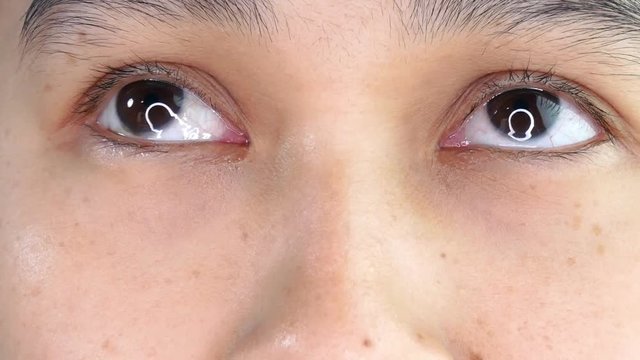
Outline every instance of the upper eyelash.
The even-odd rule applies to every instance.
[[[140,77],[149,76],[164,77],[178,84],[187,88],[203,100],[210,102],[208,95],[197,87],[192,85],[190,79],[182,74],[178,66],[170,66],[157,62],[151,62],[146,61],[136,63],[126,64],[121,67],[104,66],[94,69],[97,74],[97,81],[86,91],[80,104],[77,106],[76,113],[80,115],[86,115],[94,112],[102,102],[104,98],[110,91],[136,76]]]
[[[467,116],[480,106],[484,105],[492,98],[501,94],[509,87],[520,84],[527,87],[543,86],[572,97],[580,108],[592,116],[595,121],[603,128],[610,142],[614,140],[612,127],[607,119],[611,115],[597,105],[591,100],[591,96],[580,86],[562,78],[557,76],[551,67],[549,71],[536,72],[526,68],[522,70],[509,69],[506,73],[506,77],[503,77],[487,81],[481,85],[479,98],[473,105]]]
[[[571,96],[582,109],[593,117],[604,130],[609,140],[615,140],[611,126],[607,118],[611,115],[595,104],[591,99],[590,95],[578,85],[557,76],[552,68],[547,71],[534,71],[527,68],[519,70],[511,69],[506,71],[506,75],[483,82],[478,91],[480,96],[474,96],[477,100],[472,104],[471,109],[465,118],[480,106],[484,105],[493,97],[502,93],[515,85],[533,87],[540,85]],[[76,109],[76,113],[80,115],[90,114],[96,111],[108,93],[133,77],[155,76],[164,77],[178,84],[187,88],[202,99],[210,103],[208,95],[192,84],[189,78],[181,73],[179,65],[173,66],[154,61],[141,61],[133,63],[127,63],[121,67],[105,66],[94,69],[97,74],[95,82],[84,94],[80,103]]]

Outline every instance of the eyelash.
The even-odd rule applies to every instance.
[[[600,107],[592,100],[592,96],[585,91],[582,87],[576,84],[557,76],[552,69],[544,72],[535,72],[528,69],[520,70],[511,69],[501,74],[496,73],[486,76],[484,81],[478,80],[481,84],[479,89],[473,89],[480,95],[475,95],[471,103],[470,109],[467,113],[463,120],[468,118],[475,110],[484,105],[494,97],[509,90],[519,88],[531,88],[540,87],[544,89],[570,96],[580,108],[588,114],[603,128],[608,140],[614,141],[613,129],[607,119],[612,115]],[[528,155],[535,154],[538,152],[527,151]],[[552,152],[539,152],[541,153],[552,154]],[[574,152],[565,152],[565,154],[573,154]],[[518,151],[508,150],[511,152],[518,153]],[[581,151],[577,149],[576,153]]]
[[[164,64],[157,62],[138,62],[140,63],[126,64],[121,67],[117,67],[105,66],[94,70],[97,74],[97,79],[94,85],[87,90],[76,112],[83,115],[89,114],[95,112],[103,101],[107,94],[124,82],[128,82],[134,77],[160,77],[175,84],[186,88],[195,94],[211,106],[211,100],[207,93],[194,84],[180,69],[181,66],[170,64]]]
[[[615,138],[608,119],[610,114],[595,104],[590,95],[578,85],[556,76],[553,71],[535,72],[528,69],[521,70],[511,69],[502,73],[496,73],[486,76],[464,91],[461,99],[471,106],[462,119],[456,119],[452,125],[456,126],[474,111],[488,102],[491,98],[511,89],[537,86],[570,96],[582,110],[591,116],[604,130],[608,141],[612,142]],[[193,82],[181,69],[185,65],[168,64],[152,61],[141,61],[134,63],[128,63],[120,67],[105,66],[94,69],[97,75],[93,85],[86,91],[75,112],[84,117],[97,112],[108,94],[133,78],[158,77],[184,87],[199,97],[213,108],[219,110],[212,102],[210,96]],[[124,146],[136,153],[154,152],[165,153],[170,152],[167,145],[148,143],[140,143],[124,138],[116,138],[111,134],[100,131],[90,124],[86,124],[92,131],[92,135],[100,140],[103,145],[115,148]],[[516,159],[528,157],[548,159],[553,158],[569,159],[587,153],[593,146],[568,152],[530,151],[505,151],[498,149],[484,149],[495,153],[508,153]],[[171,148],[180,148],[183,146],[174,144]],[[459,106],[459,101],[455,101],[454,106]],[[467,95],[472,92],[471,101]]]
[[[185,68],[191,72],[195,70],[182,65],[152,61],[141,61],[134,63],[127,63],[120,67],[104,66],[94,69],[95,77],[91,86],[85,92],[74,112],[81,118],[93,116],[100,110],[106,99],[113,91],[131,82],[135,78],[140,79],[152,78],[166,81],[187,89],[221,114],[226,115],[224,111],[212,101],[208,91],[204,91],[186,73]],[[187,148],[186,144],[163,144],[130,139],[123,136],[119,136],[99,128],[92,122],[83,123],[89,130],[92,136],[98,141],[100,149],[118,151],[124,149],[128,155],[146,155],[150,153],[168,153],[174,150]],[[203,143],[199,145],[207,145]]]

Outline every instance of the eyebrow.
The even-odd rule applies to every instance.
[[[451,0],[409,0],[405,8],[401,9],[404,28],[410,30],[414,37],[436,37],[451,33],[472,32],[488,27],[496,30],[497,35],[521,31],[545,32],[558,27],[574,29],[574,35],[582,35],[583,40],[603,40],[607,37],[631,35],[639,37],[640,27],[640,1],[634,0],[534,0],[530,1],[514,0],[481,0],[477,1]]]
[[[58,48],[65,45],[74,45],[70,35],[77,34],[92,34],[98,32],[106,32],[114,35],[120,31],[116,23],[126,17],[145,25],[149,20],[160,22],[169,27],[177,28],[176,21],[187,19],[213,23],[222,28],[247,33],[270,36],[271,32],[277,31],[278,23],[273,4],[268,0],[103,0],[33,0],[25,15],[21,33],[21,41],[25,51],[58,52],[50,47]],[[98,45],[104,40],[105,45],[109,44],[108,36],[104,36],[100,39],[93,39],[92,43]]]
[[[533,36],[546,33],[559,28],[563,30],[556,38],[568,48],[578,45],[590,46],[596,52],[604,54],[608,51],[619,60],[640,63],[640,54],[635,50],[640,44],[640,0],[473,0],[394,0],[394,13],[400,17],[405,36],[414,41],[427,41],[449,35],[472,33],[489,29],[491,37],[525,33]],[[34,0],[25,15],[22,31],[22,43],[26,52],[33,51],[48,53],[63,52],[65,48],[80,46],[72,35],[88,34],[92,37],[88,43],[107,46],[116,42],[121,31],[116,24],[125,16],[143,24],[156,20],[168,27],[177,27],[176,20],[183,20],[211,22],[224,28],[269,37],[278,30],[278,19],[271,0]]]

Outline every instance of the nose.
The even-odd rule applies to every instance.
[[[301,140],[288,145],[287,163],[277,166],[293,170],[281,182],[287,183],[278,191],[278,202],[272,208],[289,214],[285,217],[294,220],[283,233],[290,238],[291,251],[264,287],[255,316],[235,345],[232,359],[452,359],[442,323],[442,309],[446,307],[446,289],[434,285],[442,275],[433,252],[435,245],[429,223],[420,220],[406,200],[409,185],[405,181],[407,164],[399,159],[404,157],[390,149],[393,145],[385,132],[349,129],[343,125],[312,129],[313,137],[301,135],[288,137]],[[375,144],[374,150],[357,144]],[[316,124],[328,124],[317,119]]]

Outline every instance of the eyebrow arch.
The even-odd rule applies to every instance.
[[[510,33],[516,30],[523,31],[544,32],[563,26],[575,29],[576,34],[581,33],[585,39],[601,40],[603,38],[614,36],[640,37],[640,1],[632,0],[538,0],[533,1],[511,0],[477,0],[473,1],[457,0],[407,0],[404,7],[400,9],[404,27],[416,37],[434,37],[445,34],[480,31],[485,28],[495,29],[497,33]],[[397,5],[399,0],[395,0]]]
[[[243,33],[249,33],[270,37],[272,32],[277,31],[278,23],[273,4],[268,0],[102,0],[33,0],[25,15],[21,33],[21,42],[25,52],[36,51],[47,52],[49,45],[70,45],[70,35],[77,33],[91,33],[99,31],[116,34],[119,30],[117,25],[124,17],[140,22],[151,20],[159,21],[170,27],[177,27],[176,21],[187,19],[213,23],[224,29],[230,29]]]

